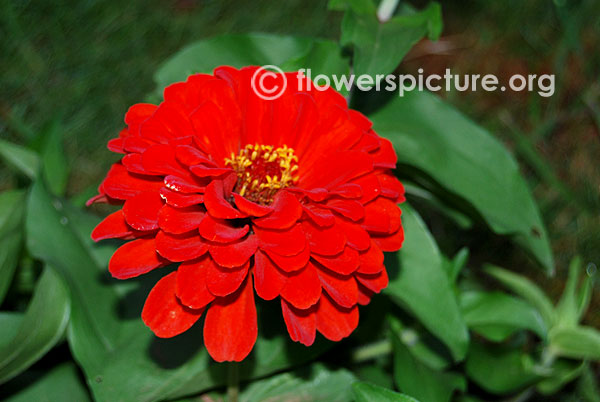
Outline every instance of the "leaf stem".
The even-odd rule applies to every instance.
[[[382,356],[387,355],[392,352],[392,346],[390,340],[386,339],[370,344],[365,345],[358,348],[352,353],[352,361],[356,363],[360,363],[366,361]]]
[[[239,398],[239,364],[235,362],[230,362],[232,363],[228,363],[227,386],[227,398],[226,398],[228,402],[238,402]]]

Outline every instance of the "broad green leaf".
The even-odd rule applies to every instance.
[[[41,134],[43,137],[43,145],[41,151],[41,155],[42,171],[45,179],[50,189],[54,194],[63,195],[66,189],[68,177],[68,166],[62,144],[62,128],[58,120],[54,120],[45,128]]]
[[[38,258],[51,263],[69,283],[73,302],[73,311],[68,333],[68,339],[74,357],[83,370],[95,399],[101,401],[152,401],[170,399],[201,392],[225,384],[225,366],[211,361],[202,344],[202,329],[200,325],[173,339],[157,339],[142,322],[140,315],[145,298],[152,287],[168,268],[156,271],[139,279],[120,282],[109,278],[106,266],[114,247],[109,244],[95,246],[88,236],[99,219],[73,208],[70,204],[51,197],[40,182],[36,182],[31,191],[27,208],[27,241],[30,252]],[[250,357],[240,364],[240,376],[242,380],[263,376],[309,361],[330,345],[318,342],[309,349],[290,341],[287,336],[271,336],[263,339],[261,326],[260,336]]]
[[[26,176],[31,179],[34,179],[37,175],[39,170],[40,164],[39,156],[34,152],[25,147],[0,139],[0,159],[3,159],[7,164],[18,172]]]
[[[548,328],[552,327],[555,322],[555,317],[554,306],[550,300],[541,289],[528,279],[522,276],[496,266],[488,265],[483,267],[485,272],[503,284],[508,289],[528,302],[538,310]]]
[[[174,82],[183,81],[192,73],[212,73],[215,67],[226,65],[238,68],[250,65],[275,65],[287,71],[292,71],[304,68],[312,68],[313,77],[317,74],[346,74],[349,70],[348,62],[342,57],[341,50],[338,45],[331,41],[297,37],[255,33],[243,35],[224,35],[202,40],[187,46],[166,61],[157,71],[154,78],[159,92],[165,87]]]
[[[578,326],[576,327],[555,327],[550,331],[549,336],[551,350],[557,355],[571,358],[582,359],[600,360],[600,331],[592,327]]]
[[[391,374],[385,365],[374,363],[376,364],[365,365],[361,365],[355,368],[354,371],[358,378],[362,381],[366,382],[371,383],[378,386],[386,388],[393,388],[393,380]]]
[[[466,386],[466,380],[458,373],[439,371],[429,367],[417,359],[411,352],[403,340],[395,336],[391,336],[394,348],[394,377],[396,385],[400,391],[420,400],[431,402],[448,402],[455,390],[464,390]]]
[[[553,269],[553,258],[546,233],[539,211],[515,160],[501,143],[486,131],[435,95],[426,92],[412,91],[401,97],[396,97],[370,117],[374,124],[374,131],[391,140],[397,153],[400,166],[407,165],[417,169],[418,173],[454,195],[470,203],[496,233],[513,236],[514,240],[532,253],[550,273]],[[458,208],[465,208],[465,202],[455,202]]]
[[[17,190],[15,191],[6,191],[0,194],[0,305],[1,305],[12,280],[21,250],[23,239],[23,224],[25,205],[25,192]]]
[[[24,314],[15,312],[0,312],[0,349],[6,346],[16,336],[22,322]]]
[[[499,292],[465,291],[460,296],[460,304],[465,321],[469,327],[476,332],[493,341],[499,342],[504,340],[518,330],[529,330],[537,334],[540,338],[545,339],[547,335],[547,328],[539,312],[529,304],[518,298]]]
[[[418,400],[410,396],[398,393],[376,385],[364,382],[355,382],[352,387],[356,402],[419,402]]]
[[[10,396],[3,397],[2,392],[0,392],[0,398],[6,402],[53,402],[57,401],[66,402],[85,402],[90,400],[87,390],[80,380],[77,368],[74,364],[70,363],[64,363],[48,371],[42,372],[26,372],[7,385],[7,389],[2,391],[10,391]]]
[[[515,349],[502,345],[483,344],[478,342],[472,342],[467,358],[465,367],[467,375],[477,384],[489,392],[497,394],[502,394],[514,391],[536,382],[540,377],[528,369],[532,365],[530,357],[526,355],[519,349]]]
[[[342,45],[354,45],[354,71],[357,76],[367,74],[379,81],[384,77],[375,76],[388,74],[394,71],[411,48],[421,39],[426,36],[432,39],[436,39],[440,36],[442,24],[441,8],[438,3],[433,2],[421,11],[405,15],[398,15],[385,22],[379,21],[375,12],[358,12],[358,8],[350,4],[345,13],[342,23],[342,34],[341,41]]]
[[[390,277],[389,286],[383,291],[395,301],[412,313],[428,330],[446,344],[456,361],[460,360],[465,356],[469,340],[467,328],[462,318],[452,285],[444,268],[439,250],[433,238],[420,217],[408,204],[401,204],[403,226],[405,234],[405,240],[402,248],[399,253],[392,255],[390,259],[386,261]]]
[[[302,401],[335,401],[340,402],[353,400],[351,386],[356,380],[353,374],[343,369],[332,371],[321,365],[314,365],[296,372],[280,374],[267,379],[254,382],[245,389],[240,396],[240,402],[257,402],[268,401],[272,402],[297,400]]]
[[[70,302],[67,288],[58,274],[53,269],[46,267],[35,289],[34,295],[16,334],[10,341],[0,348],[0,383],[4,383],[26,369],[39,359],[61,339],[69,320],[70,310]]]

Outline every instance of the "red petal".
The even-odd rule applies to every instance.
[[[111,238],[121,238],[129,236],[134,233],[133,229],[126,224],[122,210],[119,210],[109,215],[101,222],[96,226],[92,232],[91,237],[94,241],[98,241]]]
[[[195,310],[189,309],[181,304],[175,295],[176,279],[177,272],[173,272],[159,280],[150,292],[146,300],[142,313],[142,319],[147,326],[160,338],[168,338],[173,337],[188,330],[200,317],[205,309]]]
[[[202,220],[205,216],[205,213],[202,207],[198,206],[193,206],[182,208],[176,208],[165,204],[159,212],[158,217],[158,222],[160,227],[163,231],[175,234],[181,234],[195,229],[199,227]]]
[[[367,288],[373,292],[378,293],[388,285],[388,277],[387,272],[385,269],[380,272],[376,274],[370,275],[357,273],[355,276],[358,281]]]
[[[358,298],[358,287],[356,281],[353,276],[343,276],[325,269],[318,267],[317,272],[323,288],[332,299],[340,306],[349,308],[357,304]]]
[[[118,248],[110,259],[109,266],[109,270],[113,277],[120,279],[125,279],[141,275],[166,264],[158,255],[156,251],[155,239],[138,239],[127,243]]]
[[[391,252],[399,250],[402,246],[404,239],[404,232],[402,226],[398,231],[391,235],[385,236],[373,236],[372,238],[376,243],[382,250],[387,252]]]
[[[295,196],[286,191],[281,191],[276,195],[272,206],[274,211],[264,217],[252,220],[254,224],[264,228],[279,229],[285,229],[290,227],[299,220],[302,215],[302,207]]]
[[[342,253],[334,256],[325,256],[313,255],[312,257],[327,268],[337,273],[344,275],[349,275],[357,269],[359,265],[359,255],[357,251],[349,247],[345,247]]]
[[[128,172],[126,168],[121,164],[117,163],[113,164],[101,186],[106,194],[112,198],[123,200],[131,198],[140,193],[146,191],[158,191],[163,185],[162,178],[158,177],[137,175]]]
[[[361,226],[370,232],[374,232],[384,234],[390,234],[395,232],[401,227],[401,212],[399,207],[393,202],[388,199],[381,197],[379,197],[365,206],[365,216]]]
[[[247,263],[242,267],[233,269],[220,267],[214,263],[207,265],[206,284],[211,293],[216,296],[226,296],[236,291],[244,280],[248,273],[249,263]]]
[[[376,243],[372,240],[370,248],[366,251],[360,254],[359,257],[360,265],[357,272],[364,274],[375,274],[381,272],[384,268],[384,254]]]
[[[164,183],[167,188],[174,191],[187,194],[202,193],[205,191],[205,187],[199,185],[191,179],[186,178],[182,178],[178,176],[174,175],[169,175],[164,178]]]
[[[126,168],[129,172],[133,173],[144,174],[148,174],[143,167],[141,160],[142,159],[141,154],[137,153],[130,153],[122,157],[121,162]]]
[[[240,211],[250,216],[261,217],[266,215],[274,209],[270,206],[266,206],[260,205],[248,200],[236,193],[232,193],[237,207]]]
[[[172,206],[182,208],[191,206],[203,203],[204,199],[204,196],[200,194],[184,194],[174,191],[168,189],[164,187],[160,189],[160,196],[164,199],[166,203]]]
[[[164,144],[157,144],[151,146],[142,153],[142,163],[145,170],[156,174],[165,175],[186,176],[187,174],[186,170],[182,167],[176,159],[174,150],[172,146]]]
[[[202,256],[208,249],[207,245],[196,232],[192,232],[178,235],[174,234],[170,234],[163,231],[159,231],[156,237],[156,250],[161,256],[171,261],[176,262],[191,260]]]
[[[344,308],[336,305],[326,293],[321,298],[317,307],[316,316],[317,326],[317,330],[327,338],[332,341],[338,341],[350,335],[358,325],[359,317],[358,307]]]
[[[334,214],[330,211],[326,209],[320,208],[311,204],[303,204],[303,209],[306,214],[316,225],[325,227],[332,226],[335,222],[335,218]]]
[[[281,292],[281,297],[299,309],[306,309],[317,303],[321,295],[321,286],[317,271],[314,265],[309,263],[305,268],[296,273],[289,274],[287,281]]]
[[[359,283],[358,284],[358,304],[363,305],[367,305],[369,304],[374,293],[370,290]]]
[[[300,224],[297,224],[290,229],[286,230],[272,230],[255,227],[253,228],[259,240],[259,246],[264,250],[273,252],[283,256],[292,256],[298,254],[305,249],[306,239]]]
[[[353,200],[331,199],[326,204],[327,207],[352,220],[357,221],[364,217],[365,212],[363,206],[360,202]]]
[[[336,225],[328,228],[323,228],[315,225],[311,222],[305,221],[301,224],[310,246],[311,252],[323,255],[335,255],[343,251],[346,242],[346,238],[340,227]]]
[[[330,193],[344,198],[355,199],[362,197],[362,190],[361,186],[355,183],[346,183],[331,191]]]
[[[209,244],[209,251],[212,257],[218,265],[229,268],[238,267],[244,265],[256,251],[258,247],[258,243],[256,236],[250,235],[235,242],[223,245],[215,243]]]
[[[206,215],[199,226],[200,235],[207,240],[220,243],[229,243],[240,239],[248,233],[249,229],[249,225],[244,225],[243,227],[237,228],[231,226],[229,221],[212,218],[210,215]]]
[[[215,296],[209,292],[206,283],[206,278],[208,270],[208,266],[214,264],[208,256],[204,256],[198,261],[181,263],[177,271],[176,293],[182,304],[190,308],[198,309],[204,307],[214,300]]]
[[[292,256],[282,256],[269,250],[265,251],[272,261],[281,269],[286,272],[293,272],[305,267],[308,262],[310,258],[310,249],[307,245],[303,251],[296,255]]]
[[[210,177],[218,177],[233,171],[231,168],[223,168],[209,167],[201,165],[195,165],[190,167],[190,171],[195,175],[201,178]]]
[[[362,190],[362,198],[358,201],[364,205],[371,201],[381,194],[381,185],[376,175],[372,174],[368,174],[354,180],[353,179],[353,183],[360,185]]]
[[[188,166],[203,164],[210,166],[216,166],[214,162],[206,155],[196,148],[188,145],[180,145],[176,147],[175,154],[177,159],[182,163]]]
[[[396,154],[390,141],[384,138],[380,138],[380,147],[378,151],[373,155],[374,166],[381,168],[395,169],[397,160]]]
[[[250,276],[238,292],[223,298],[217,298],[208,309],[204,327],[204,342],[207,349],[212,358],[219,362],[228,361],[242,361],[251,351],[256,341],[258,329],[256,309]]]
[[[223,182],[220,180],[214,180],[207,186],[204,197],[204,202],[207,209],[211,216],[222,219],[234,219],[244,217],[242,213],[231,206],[231,204],[225,200],[223,193]]]
[[[282,299],[281,302],[283,317],[290,337],[293,341],[302,343],[306,346],[311,346],[314,342],[316,334],[316,307],[314,306],[305,310],[299,310]]]
[[[158,215],[160,210],[163,206],[163,201],[158,192],[143,192],[127,200],[123,207],[123,214],[125,219],[130,226],[136,230],[145,231],[153,230],[158,228]]]
[[[395,203],[400,203],[405,201],[405,191],[404,187],[400,181],[395,177],[388,173],[380,174],[376,176],[378,179],[381,186],[382,191],[381,193],[384,197],[392,199]]]
[[[254,286],[258,296],[265,300],[271,300],[280,295],[281,290],[285,284],[286,278],[277,268],[273,263],[264,253],[259,251],[255,254],[254,277]]]
[[[125,152],[123,148],[123,138],[114,138],[110,140],[109,139],[107,146],[108,149],[113,152],[117,153],[124,154]]]
[[[131,106],[125,115],[125,122],[133,131],[131,132],[135,135],[139,135],[139,128],[140,124],[146,120],[156,111],[157,107],[156,105],[144,103],[139,103]]]
[[[347,245],[359,251],[363,251],[369,248],[371,243],[371,239],[367,231],[365,230],[358,224],[353,223],[339,217],[336,219],[336,223],[344,233],[347,239]]]

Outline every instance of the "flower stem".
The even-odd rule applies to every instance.
[[[229,402],[238,402],[239,396],[239,364],[235,362],[230,362],[232,363],[228,363],[227,386],[227,396],[226,400]]]
[[[352,354],[352,361],[356,363],[360,363],[366,361],[382,356],[389,354],[392,350],[392,346],[390,341],[386,339],[380,341],[357,348]]]
[[[389,20],[393,15],[398,5],[399,0],[381,0],[377,12],[377,16],[380,22],[385,22]]]

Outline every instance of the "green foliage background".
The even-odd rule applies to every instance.
[[[154,275],[126,282],[115,281],[106,273],[106,263],[116,244],[93,245],[88,235],[100,217],[81,208],[115,158],[104,146],[117,133],[128,105],[155,97],[164,86],[197,71],[210,72],[215,65],[277,64],[289,70],[309,67],[324,74],[346,73],[351,62],[356,73],[439,72],[450,66],[455,73],[494,73],[504,78],[516,73],[556,73],[558,90],[551,99],[532,93],[442,93],[443,100],[428,93],[411,93],[401,97],[353,91],[351,105],[369,115],[378,133],[392,140],[399,156],[398,174],[406,185],[409,202],[402,207],[407,240],[401,252],[386,259],[391,281],[387,290],[362,311],[360,328],[347,340],[336,345],[321,340],[309,350],[288,340],[277,309],[261,305],[260,337],[252,356],[240,366],[241,400],[340,400],[461,401],[527,399],[597,401],[600,345],[598,302],[592,299],[596,266],[600,258],[599,207],[600,97],[598,39],[600,11],[594,1],[560,2],[443,2],[443,36],[436,42],[442,30],[440,6],[431,2],[401,3],[395,16],[385,24],[376,20],[376,5],[367,0],[302,1],[274,2],[184,1],[171,2],[114,1],[4,2],[0,7],[1,53],[0,136],[0,234],[0,398],[11,400],[193,400],[202,396],[223,399],[228,367],[212,362],[203,349],[198,330],[172,340],[156,340],[138,317],[145,295],[158,278]]]

